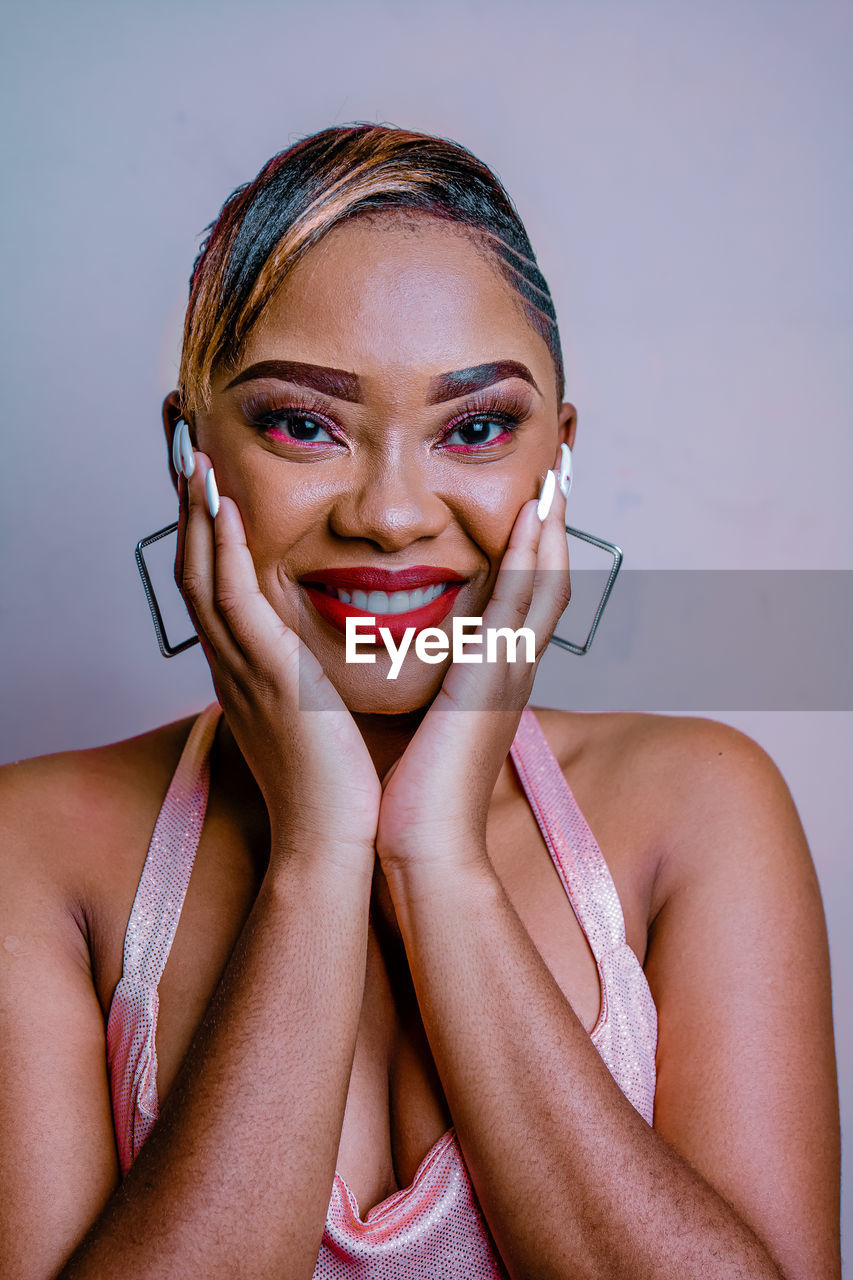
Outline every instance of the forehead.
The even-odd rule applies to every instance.
[[[282,357],[352,369],[368,376],[405,370],[409,376],[511,358],[547,367],[550,357],[546,344],[526,320],[519,296],[504,278],[492,257],[465,227],[424,216],[401,218],[385,214],[342,223],[310,250],[284,281],[246,341],[238,365]]]

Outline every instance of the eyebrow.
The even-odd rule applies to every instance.
[[[266,360],[247,367],[227,384],[226,391],[245,382],[264,379],[273,379],[310,387],[333,398],[359,404],[361,397],[361,382],[357,374],[335,368],[294,361]],[[541,395],[541,391],[527,366],[515,360],[500,360],[441,374],[432,378],[428,386],[426,403],[431,406],[458,398],[510,378],[519,378],[527,382]]]
[[[248,381],[264,379],[275,379],[310,387],[331,397],[351,402],[360,402],[360,379],[353,373],[329,367],[294,361],[268,360],[256,363],[243,370],[227,385],[226,390]]]
[[[426,404],[432,405],[463,396],[509,378],[520,378],[527,382],[541,395],[539,388],[527,366],[514,360],[503,360],[470,367],[466,369],[440,374],[433,378],[429,385]]]

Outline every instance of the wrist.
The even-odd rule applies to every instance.
[[[344,843],[339,840],[325,838],[319,834],[310,840],[294,839],[292,832],[285,836],[278,836],[273,832],[271,836],[269,861],[264,880],[274,883],[282,881],[289,883],[298,877],[333,886],[346,885],[350,889],[363,886],[369,891],[372,880],[376,856],[374,846],[363,842]]]
[[[380,861],[393,898],[412,901],[433,898],[446,898],[448,894],[465,896],[491,890],[500,884],[488,855],[485,842],[464,841],[452,844],[445,842],[437,848],[434,843],[427,847],[408,846],[404,854],[392,849],[382,852]]]
[[[376,853],[384,865],[394,866],[410,862],[421,864],[431,862],[457,866],[489,860],[486,850],[486,818],[472,817],[472,813],[457,814],[441,813],[440,805],[436,805],[434,813],[426,820],[405,815],[402,821],[395,815],[394,821],[389,821],[381,809],[375,842]]]
[[[417,950],[420,936],[438,929],[442,935],[459,927],[465,932],[482,911],[491,916],[504,894],[503,887],[490,863],[486,866],[476,860],[466,863],[460,861],[446,864],[406,865],[386,874],[395,914],[407,949],[413,946]]]

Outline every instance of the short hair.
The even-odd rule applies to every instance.
[[[360,123],[324,129],[299,141],[270,159],[252,181],[237,188],[225,202],[216,220],[207,228],[191,273],[179,377],[180,408],[190,415],[209,403],[214,369],[233,364],[244,341],[283,281],[310,248],[341,223],[358,216],[391,209],[423,213],[467,227],[494,258],[502,274],[518,293],[527,319],[548,345],[555,368],[558,404],[564,394],[564,369],[554,306],[520,216],[497,176],[463,146],[450,140],[386,125]]]

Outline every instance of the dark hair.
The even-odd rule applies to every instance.
[[[503,275],[519,293],[526,317],[548,346],[555,365],[558,403],[564,392],[563,362],[554,306],[520,217],[498,178],[464,147],[452,141],[385,125],[356,124],[329,128],[305,138],[268,160],[254,180],[236,189],[226,201],[201,246],[191,276],[179,380],[182,409],[190,414],[209,401],[212,370],[234,361],[243,342],[284,279],[311,246],[344,220],[386,209],[420,212],[465,226],[495,258]]]

